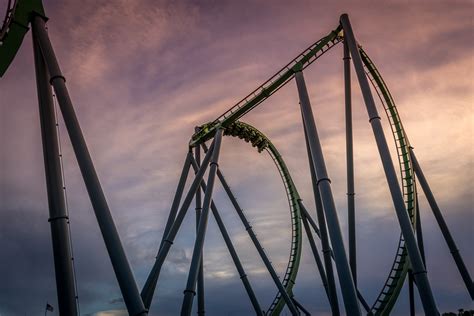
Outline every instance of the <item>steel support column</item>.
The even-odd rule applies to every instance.
[[[225,242],[234,263],[247,293],[257,315],[263,315],[262,310],[254,293],[244,269],[242,265],[228,233],[222,220],[219,213],[214,201],[211,201],[211,210],[216,220],[217,224]],[[207,188],[205,181],[201,181],[201,189],[205,192]],[[192,165],[196,173],[199,168],[197,164],[193,159]]]
[[[177,233],[183,221],[189,207],[197,191],[209,164],[210,159],[214,148],[214,142],[210,148],[210,149],[204,158],[201,166],[192,183],[186,196],[166,237],[164,238],[162,246],[159,251],[154,264],[141,293],[145,305],[148,309],[150,307],[161,269],[165,259],[173,243]]]
[[[260,256],[282,296],[289,309],[293,315],[299,315],[298,311],[294,303],[286,291],[266,254],[263,248],[257,238],[250,224],[246,218],[236,199],[226,181],[223,175],[219,169],[217,171],[217,175],[221,182],[238,215],[242,222],[257,250]]]
[[[330,244],[323,207],[316,174],[312,160],[306,129],[304,129],[305,141],[307,151],[309,167],[310,171],[317,218],[319,225],[320,236],[324,262],[328,285],[328,290],[330,303],[333,316],[336,316],[340,314],[335,281],[332,262],[333,258],[333,253],[331,249]],[[312,218],[309,215],[308,218]]]
[[[59,141],[57,133],[55,112],[51,87],[49,83],[49,73],[46,67],[37,39],[36,29],[33,33],[33,42],[38,100],[40,119],[47,190],[49,211],[49,218],[53,250],[56,283],[59,311],[60,315],[69,315],[74,316],[78,314],[77,304],[76,299],[77,295],[76,291],[70,239],[68,211],[66,207],[59,149]]]
[[[205,315],[205,311],[204,288],[204,282],[203,259],[203,254],[202,254],[199,266],[198,280],[197,283],[198,304],[198,308],[197,315]],[[198,189],[195,196],[195,200],[196,208],[195,206],[196,216],[196,235],[199,227],[199,221],[201,216],[202,210],[202,202],[201,191],[202,190]],[[200,155],[201,153],[201,146],[197,145],[194,150],[195,152],[195,160],[199,169],[201,161]],[[195,173],[197,173],[198,169],[195,169]],[[200,129],[196,128],[196,132]],[[203,183],[201,181],[201,186]]]
[[[326,274],[314,239],[308,222],[307,212],[306,210],[301,212],[303,225],[314,257],[323,285],[329,301],[331,303],[329,294]],[[299,201],[300,209],[303,209],[304,207],[300,199]]]
[[[321,146],[314,119],[309,98],[304,79],[302,71],[300,71],[295,73],[295,77],[299,96],[304,128],[306,132],[311,158],[310,162],[314,167],[317,178],[317,184],[321,197],[323,208],[325,213],[335,261],[345,307],[347,313],[351,315],[361,315],[356,289],[352,278],[352,274],[348,263],[341,231],[334,202],[329,178],[327,173]]]
[[[321,238],[321,234],[319,229],[314,221],[311,217],[306,209],[306,208],[302,202],[302,201],[300,198],[299,203],[300,208],[302,215],[302,216],[306,217],[307,220],[310,225],[314,230],[316,234],[319,238]]]
[[[347,175],[347,196],[348,218],[348,233],[349,255],[349,262],[355,286],[357,287],[356,241],[355,220],[355,200],[354,169],[353,146],[352,117],[351,86],[350,54],[347,41],[343,40],[344,46],[343,45],[344,55],[343,59],[344,65],[344,77],[345,99],[345,116],[346,138],[346,153]]]
[[[185,160],[179,180],[177,188],[175,193],[166,224],[164,230],[162,239],[160,243],[160,246],[158,250],[163,246],[164,239],[168,234],[175,220],[179,207],[186,182],[191,164],[192,151],[188,151]]]
[[[378,114],[368,81],[365,74],[363,65],[355,38],[347,14],[343,14],[340,21],[343,27],[345,39],[348,43],[353,62],[367,110],[379,152],[398,219],[406,244],[407,249],[412,266],[415,280],[419,290],[425,313],[429,315],[437,315],[439,314],[432,292],[424,264],[423,264],[416,240],[406,208],[388,146],[383,131],[380,118]]]
[[[230,253],[237,270],[240,278],[248,295],[257,316],[258,315],[264,315],[262,310],[254,293],[247,276],[234,247],[218,211],[213,201],[211,204],[211,209],[228,249]]]
[[[46,30],[44,18],[37,16],[32,20],[32,26],[35,33],[45,61],[50,74],[50,82],[54,88],[69,136],[97,219],[110,258],[127,308],[130,315],[146,315],[147,311],[144,306],[133,274],[129,263],[123,248],[114,222],[108,206],[84,138],[65,84],[65,79],[62,74]]]
[[[211,203],[216,174],[218,166],[218,162],[222,137],[222,129],[217,129],[214,139],[215,144],[211,159],[208,180],[203,202],[203,207],[199,222],[199,225],[195,242],[191,264],[186,287],[184,294],[183,302],[181,311],[181,315],[191,315],[194,295],[201,261],[204,243],[208,220],[208,216]]]
[[[157,257],[163,245],[175,220],[178,210],[184,189],[189,172],[191,164],[192,152],[188,150],[185,160],[180,177],[176,191],[174,196],[172,204],[164,230],[163,235],[158,250]],[[152,296],[154,292],[154,287],[156,286],[156,282],[153,277],[152,273],[150,273],[141,292],[141,296],[146,307],[149,308]]]
[[[321,235],[319,230],[313,219],[312,219],[302,202],[299,203],[302,216],[303,217],[305,217],[308,221],[309,225],[312,226],[316,233],[319,238],[321,239]],[[370,307],[358,289],[356,288],[357,292],[357,296],[359,300],[359,301],[367,312],[369,316],[373,314],[370,311]],[[334,260],[334,258],[331,251],[329,251],[330,259]]]
[[[309,316],[311,315],[297,300],[293,297],[292,299],[297,307],[297,308],[303,312],[305,316]]]
[[[421,257],[426,270],[426,261],[424,247],[423,234],[422,232],[421,217],[419,205],[418,198],[417,196],[416,203],[416,234],[417,242]]]
[[[417,179],[423,190],[434,215],[455,262],[471,298],[474,299],[474,284],[461,255],[451,234],[433,194],[430,188],[426,178],[421,168],[412,148],[410,148],[410,155],[412,159],[413,166]]]

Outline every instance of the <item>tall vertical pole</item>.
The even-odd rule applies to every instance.
[[[200,216],[199,225],[194,247],[192,259],[186,287],[184,294],[183,302],[181,311],[181,315],[191,315],[194,295],[195,295],[195,291],[201,260],[208,220],[208,216],[212,198],[212,196],[218,164],[222,135],[222,130],[218,129],[215,135],[215,145],[210,164],[209,176],[208,177],[207,186],[204,197],[202,212]]]
[[[213,143],[203,160],[202,164],[193,181],[185,197],[173,223],[160,248],[154,264],[151,271],[141,292],[141,297],[142,297],[146,308],[150,307],[159,277],[161,270],[163,264],[172,245],[187,212],[197,191],[209,164],[210,159],[214,148],[214,143]],[[189,159],[193,159],[192,155]]]
[[[344,36],[348,44],[358,79],[360,85],[375,138],[391,194],[393,202],[402,232],[405,239],[410,260],[412,265],[414,277],[419,290],[425,313],[428,315],[437,315],[439,314],[432,292],[425,267],[422,260],[417,244],[416,240],[406,208],[388,146],[384,135],[380,117],[378,114],[368,81],[366,77],[355,37],[347,14],[343,14],[340,19],[344,32]]]
[[[321,242],[324,262],[328,285],[329,300],[330,302],[332,314],[336,316],[340,314],[335,281],[332,262],[333,259],[327,227],[320,192],[318,186],[318,182],[315,169],[312,160],[306,128],[304,129],[305,141],[307,152],[313,192],[315,203],[317,219],[319,224]]]
[[[343,59],[344,65],[344,76],[345,98],[345,114],[346,136],[346,153],[347,175],[347,195],[348,217],[348,230],[349,252],[349,262],[355,286],[357,287],[356,243],[355,220],[355,200],[354,177],[353,139],[352,124],[352,113],[351,90],[351,83],[350,54],[348,45],[346,40],[344,40],[344,55]]]
[[[44,59],[37,41],[36,31],[33,34],[33,42],[37,88],[44,160],[47,189],[49,210],[49,218],[53,250],[57,291],[59,310],[60,315],[69,315],[74,316],[78,314],[76,299],[77,294],[76,292],[68,223],[69,219],[65,201],[64,190],[60,161],[60,157],[55,113],[51,88],[49,84],[49,74],[45,64]]]
[[[97,219],[107,249],[127,308],[130,315],[146,315],[147,311],[144,306],[134,277],[108,206],[85,141],[70,98],[65,83],[65,79],[61,72],[47,33],[45,27],[45,21],[41,16],[35,16],[32,22],[32,26],[51,77],[49,81],[53,85],[69,136]]]
[[[342,293],[345,307],[347,314],[354,315],[361,315],[356,289],[352,278],[352,274],[348,263],[341,231],[333,198],[331,186],[329,177],[327,173],[323,154],[316,127],[306,86],[302,72],[300,71],[295,73],[295,77],[297,85],[303,119],[303,124],[307,134],[308,142],[311,155],[311,162],[313,165],[316,173],[318,186],[327,221],[328,229],[331,240],[333,253]]]
[[[412,148],[410,148],[410,155],[412,159],[413,166],[417,179],[423,190],[445,240],[467,289],[472,299],[474,299],[474,284],[461,255],[451,234],[438,205],[430,188],[426,178],[421,168]]]
[[[199,269],[197,285],[198,303],[198,308],[197,315],[205,315],[204,287],[204,281],[203,260],[203,253],[199,265]],[[195,206],[196,216],[196,233],[198,233],[199,223],[202,211],[201,191],[199,188],[196,193],[195,200],[196,208]],[[200,144],[195,147],[195,156],[197,167],[199,167],[201,159],[200,158],[201,148]],[[196,128],[196,132],[199,130]],[[199,170],[195,170],[196,173]]]

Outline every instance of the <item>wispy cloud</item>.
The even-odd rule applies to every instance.
[[[379,68],[393,94],[408,135],[468,265],[474,265],[474,255],[468,252],[473,235],[472,224],[473,111],[472,54],[472,4],[468,1],[445,2],[439,1],[364,3],[349,1],[338,4],[328,1],[302,1],[290,6],[285,1],[197,2],[147,1],[118,1],[102,3],[87,1],[45,1],[50,35],[68,84],[74,105],[97,170],[139,285],[143,284],[154,261],[193,127],[212,120],[256,87],[307,46],[336,27],[340,13],[349,12],[358,39]],[[45,186],[31,47],[29,35],[10,70],[0,82],[0,140],[2,144],[0,188],[0,247],[3,253],[0,269],[5,276],[0,287],[0,313],[7,315],[23,313],[40,314],[46,300],[54,302],[55,292]],[[353,75],[353,90],[359,285],[369,300],[373,300],[383,284],[395,251],[399,230],[358,85]],[[278,272],[283,274],[290,249],[290,218],[283,188],[272,160],[239,140],[224,138],[220,166]],[[60,121],[81,311],[90,315],[123,315],[119,291],[64,126]],[[346,229],[345,148],[341,46],[304,71],[344,233]],[[295,84],[291,82],[243,119],[266,133],[283,155],[307,208],[315,214]],[[204,256],[209,314],[250,314],[252,310],[214,219],[210,218]],[[426,203],[421,203],[430,278],[442,311],[455,310],[470,302]],[[178,314],[193,248],[195,229],[194,209],[190,209],[163,269],[151,314],[169,315]],[[271,302],[276,289],[219,184],[214,197],[251,282],[264,305]],[[314,314],[323,315],[328,312],[328,305],[306,242],[295,293]],[[402,299],[394,314],[405,315],[407,303]],[[386,136],[393,144],[386,124]]]

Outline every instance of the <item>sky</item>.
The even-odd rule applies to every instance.
[[[272,1],[102,1],[44,0],[49,33],[100,180],[140,289],[153,263],[194,127],[215,119],[310,45],[337,27],[340,14],[348,12],[356,37],[382,74],[391,91],[411,143],[470,272],[474,273],[473,176],[473,1]],[[30,31],[6,75],[0,79],[0,250],[0,315],[41,315],[47,302],[57,307],[47,200]],[[371,305],[381,288],[392,263],[400,231],[358,85],[353,74],[354,139],[356,188],[356,212],[359,289]],[[220,161],[221,169],[279,274],[283,275],[290,249],[290,218],[283,186],[271,158],[241,141],[227,137],[223,140]],[[61,140],[81,315],[125,315],[123,301],[61,117]],[[347,220],[342,46],[337,46],[304,72],[330,178],[342,231],[347,246]],[[293,80],[241,120],[256,126],[269,137],[282,154],[308,210],[315,214],[296,87]],[[213,218],[210,216],[204,250],[206,309],[209,315],[248,315],[253,311]],[[443,312],[474,308],[422,191],[419,196],[429,279],[439,308]],[[149,315],[176,315],[180,309],[195,236],[195,215],[190,209],[162,270]],[[277,291],[219,184],[213,196],[261,305],[268,307]],[[314,315],[330,315],[330,309],[306,239],[294,295]],[[408,306],[407,288],[403,289],[392,315],[407,315]],[[382,117],[390,147],[395,151],[386,118]],[[417,296],[417,314],[424,314]]]

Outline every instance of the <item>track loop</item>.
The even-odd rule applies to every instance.
[[[266,150],[272,159],[277,168],[283,183],[287,197],[291,216],[292,229],[290,254],[286,270],[282,282],[284,287],[291,297],[297,274],[301,255],[302,239],[301,216],[300,208],[298,203],[299,195],[284,161],[275,147],[267,137],[261,132],[252,126],[242,122],[238,121],[231,124],[224,129],[224,134],[242,139],[250,143],[260,152]],[[285,304],[280,292],[277,293],[266,313],[268,315],[279,315]]]

